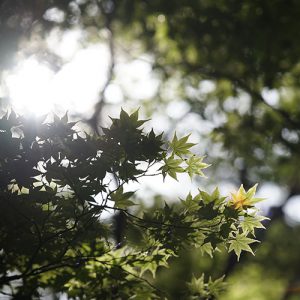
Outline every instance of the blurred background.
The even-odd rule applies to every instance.
[[[148,126],[170,138],[177,130],[178,135],[192,133],[191,140],[198,143],[197,150],[213,166],[206,172],[209,178],[193,182],[185,177],[179,178],[180,184],[171,179],[162,184],[161,178],[143,180],[139,194],[147,206],[156,205],[161,201],[173,201],[200,187],[210,191],[216,184],[224,194],[233,191],[242,183],[247,188],[259,182],[258,196],[268,199],[261,204],[262,213],[270,218],[266,231],[256,234],[261,243],[257,248],[255,257],[244,255],[237,265],[235,257],[219,252],[214,259],[187,250],[174,262],[169,270],[160,271],[157,278],[158,284],[175,295],[181,289],[180,282],[188,273],[200,274],[204,271],[216,277],[225,272],[229,282],[227,291],[221,299],[226,300],[300,299],[300,142],[299,138],[300,130],[300,42],[298,38],[300,27],[300,2],[295,0],[230,0],[175,0],[171,1],[145,0],[0,0],[0,113],[12,108],[18,113],[35,117],[51,113],[62,115],[67,111],[73,119],[82,119],[94,129],[109,123],[108,115],[113,117],[119,114],[121,106],[128,111],[139,108],[142,117],[151,119]]]

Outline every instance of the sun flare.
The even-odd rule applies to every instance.
[[[27,59],[20,64],[13,73],[8,75],[6,79],[6,83],[13,108],[17,110],[20,113],[33,113],[38,115],[47,113],[52,110],[54,104],[49,96],[50,87],[54,77],[54,72],[46,66],[41,64],[36,60],[32,59]]]
[[[50,112],[63,112],[68,111],[72,113],[84,115],[90,111],[97,100],[101,89],[105,81],[108,64],[108,54],[106,49],[100,45],[96,45],[85,49],[79,50],[72,60],[64,64],[60,70],[56,73],[48,66],[31,57],[19,63],[16,68],[4,78],[10,100],[13,108],[20,114],[30,114],[39,115],[46,114]]]

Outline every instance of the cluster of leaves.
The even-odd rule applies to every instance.
[[[175,133],[174,137],[167,150],[167,154],[164,158],[164,164],[161,168],[162,173],[164,177],[168,175],[177,180],[177,173],[187,173],[191,178],[195,175],[205,176],[202,170],[210,166],[203,162],[203,157],[197,156],[190,151],[190,148],[196,144],[188,142],[189,135],[178,139],[176,133]]]
[[[225,286],[224,280],[223,282],[224,277],[222,277],[214,281],[213,281],[210,277],[208,282],[206,284],[204,279],[204,275],[200,276],[202,277],[196,278],[194,275],[192,279],[188,284],[188,288],[191,293],[191,295],[190,299],[213,299],[217,298],[224,289],[226,285]]]
[[[70,297],[106,299],[145,299],[168,298],[167,294],[156,287],[154,277],[161,267],[167,267],[171,258],[179,255],[180,251],[186,247],[198,247],[210,256],[221,244],[239,256],[242,250],[253,252],[249,245],[255,242],[253,229],[264,227],[253,205],[260,199],[254,197],[256,186],[246,192],[243,187],[229,199],[221,196],[217,188],[212,194],[201,191],[194,197],[190,194],[175,207],[167,205],[150,213],[146,211],[137,212],[131,208],[138,205],[133,191],[125,191],[131,181],[136,181],[143,176],[168,175],[176,179],[178,173],[186,173],[190,176],[203,175],[202,170],[209,166],[202,162],[203,158],[195,155],[189,150],[194,144],[188,142],[188,136],[178,139],[176,135],[169,144],[163,143],[161,135],[156,135],[152,130],[146,134],[141,127],[146,121],[138,119],[138,110],[130,115],[122,110],[119,118],[112,118],[111,126],[103,129],[101,136],[81,132],[74,122],[68,122],[67,114],[61,118],[54,116],[52,122],[46,122],[42,119],[28,120],[12,112],[0,118],[0,187],[0,286],[3,293],[11,293],[14,297],[33,298],[49,288],[55,293],[64,292]],[[218,294],[220,280],[215,283],[211,280],[206,283],[201,279],[193,278],[186,288],[186,298],[199,295],[204,299],[212,299]],[[102,218],[105,211],[115,213],[112,218]],[[138,240],[131,237],[133,231]],[[156,167],[156,174],[151,170]]]

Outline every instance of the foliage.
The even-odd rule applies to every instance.
[[[286,198],[281,208],[272,209],[269,214],[272,219],[279,218],[286,222],[284,207],[291,196],[300,194],[299,175],[300,132],[299,87],[299,41],[296,37],[299,26],[299,2],[293,0],[259,1],[254,0],[238,1],[144,1],[112,0],[96,1],[92,0],[76,1],[69,0],[35,1],[0,0],[0,69],[10,64],[13,55],[19,48],[24,48],[24,40],[29,40],[29,45],[23,52],[60,67],[61,60],[44,48],[43,35],[53,28],[81,27],[88,36],[92,33],[103,41],[112,44],[108,36],[113,37],[115,54],[127,55],[132,59],[138,58],[136,51],[137,44],[143,43],[142,51],[150,55],[154,69],[160,76],[161,84],[157,97],[160,102],[152,100],[146,103],[156,111],[164,107],[168,101],[184,100],[191,110],[186,116],[198,114],[196,127],[202,137],[202,124],[210,122],[213,131],[206,137],[210,141],[202,146],[214,163],[214,180],[224,179],[243,184],[247,189],[257,182],[271,181],[287,190]],[[269,294],[278,280],[289,290],[289,281],[297,283],[299,275],[296,271],[299,243],[293,228],[287,226],[268,239],[268,253],[257,254],[259,275],[247,267],[239,269],[239,273],[233,275],[235,280],[232,290],[239,291],[238,279],[247,280],[247,290],[243,281],[240,285],[240,290],[246,291],[239,299],[251,298],[251,288],[260,289],[252,298],[257,299],[275,298],[274,292]],[[177,178],[177,172],[186,172],[190,175],[203,172],[194,164],[202,162],[202,157],[190,156],[186,162],[179,156],[166,155],[163,159],[161,169],[165,175]],[[254,227],[260,227],[260,221],[246,216],[242,225],[244,231],[253,232]],[[135,194],[127,194],[114,202],[113,206],[123,208],[128,204],[134,203]],[[47,11],[54,8],[63,13],[64,17],[61,22],[44,18]],[[170,94],[168,84],[175,80],[177,85]],[[272,270],[266,275],[276,281],[265,280],[266,269]],[[207,82],[212,87],[208,91],[203,88]],[[42,48],[37,48],[38,40],[42,40]],[[222,152],[213,150],[221,144]],[[227,298],[236,299],[234,291]],[[30,47],[30,39],[34,39],[34,46]],[[123,196],[124,190],[115,194]],[[243,200],[237,202],[236,206],[243,204]],[[297,298],[297,288],[292,285]],[[264,238],[257,234],[256,240]],[[293,235],[287,243],[282,242]],[[250,284],[248,273],[254,283]],[[275,251],[279,246],[282,251]],[[244,199],[237,195],[236,199]],[[132,209],[140,207],[135,205]]]
[[[124,49],[130,53],[136,41],[143,42],[144,51],[153,55],[155,63],[153,67],[161,73],[162,84],[167,83],[169,79],[179,80],[177,94],[190,105],[190,110],[205,119],[214,122],[220,115],[225,121],[220,124],[214,124],[213,139],[222,144],[227,152],[226,160],[231,166],[236,165],[240,172],[244,172],[241,182],[249,186],[263,179],[288,186],[291,194],[299,194],[299,173],[296,167],[299,163],[299,118],[300,114],[298,102],[299,94],[299,42],[295,38],[299,24],[298,13],[300,9],[298,1],[249,1],[173,1],[172,5],[161,1],[116,1],[112,0],[98,1],[91,0],[77,1],[66,0],[44,1],[37,3],[33,1],[6,0],[0,2],[1,29],[0,34],[0,66],[6,66],[12,60],[11,56],[19,49],[20,42],[29,41],[29,45],[26,53],[33,54],[42,61],[47,60],[57,68],[61,66],[60,59],[42,45],[38,48],[38,41],[53,28],[65,29],[80,26],[89,37],[93,32],[105,42],[109,43],[114,41],[122,46],[114,51]],[[200,88],[202,81],[208,79],[213,82],[214,88],[208,94]],[[51,11],[63,15],[60,21],[49,17]],[[275,93],[276,103],[270,102],[267,96],[268,92]],[[113,41],[102,37],[105,30],[110,31]],[[34,50],[30,45],[34,38]],[[248,136],[242,140],[240,136]],[[174,101],[173,95],[169,101]]]
[[[234,252],[239,256],[243,250],[252,252],[250,246],[253,242],[254,229],[262,227],[262,218],[254,207],[255,186],[246,192],[241,186],[239,192],[247,197],[247,205],[237,205],[235,196],[223,197],[216,188],[211,194],[199,189],[199,193],[194,196],[190,194],[176,206],[166,204],[160,209],[139,211],[135,208],[141,205],[130,188],[130,182],[136,181],[145,176],[163,175],[175,178],[178,173],[186,173],[191,176],[199,174],[209,165],[202,162],[202,158],[192,153],[190,149],[194,144],[188,143],[188,136],[178,139],[176,135],[170,143],[166,143],[152,131],[145,133],[142,128],[146,120],[139,120],[137,111],[129,115],[122,109],[119,118],[112,118],[110,127],[104,128],[101,136],[80,131],[75,122],[68,122],[67,114],[61,118],[54,115],[52,123],[40,118],[30,120],[11,112],[0,119],[0,139],[1,143],[0,168],[1,195],[0,200],[0,283],[2,292],[11,293],[15,299],[35,298],[47,288],[55,293],[64,292],[70,297],[85,299],[145,299],[168,298],[167,292],[158,289],[154,277],[185,249],[199,248],[212,256],[219,246]],[[204,282],[204,275],[198,278],[192,277],[184,292],[186,299],[214,299],[223,288],[220,280]],[[113,216],[108,218],[103,215],[109,211]],[[132,231],[139,240],[132,238]]]
[[[176,91],[172,93],[169,100],[182,99],[190,105],[190,112],[199,114],[199,124],[202,120],[211,121],[213,131],[208,138],[214,142],[207,146],[209,150],[217,142],[221,144],[227,158],[223,160],[224,152],[216,158],[237,166],[244,178],[232,178],[250,186],[257,181],[266,180],[287,186],[291,194],[299,194],[299,173],[297,167],[299,160],[299,120],[300,114],[298,102],[299,96],[299,44],[292,33],[299,25],[299,20],[295,14],[300,8],[296,1],[251,1],[173,1],[171,5],[157,1],[132,1],[127,21],[130,38],[143,41],[147,52],[151,53],[155,58],[154,68],[161,74],[163,87],[176,80]],[[167,102],[165,94],[161,88],[157,98]],[[208,79],[212,87],[206,91],[202,86]],[[121,16],[115,23],[124,22]]]

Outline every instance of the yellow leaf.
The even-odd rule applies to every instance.
[[[236,193],[231,193],[231,199],[230,204],[237,210],[246,208],[251,206],[255,203],[262,200],[261,198],[254,198],[254,195],[256,190],[257,184],[256,184],[246,192],[242,184],[239,189]]]

